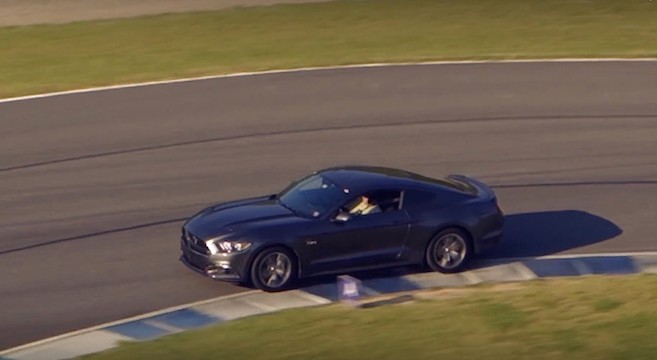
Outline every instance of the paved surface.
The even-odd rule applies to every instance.
[[[657,250],[657,222],[657,63],[602,63],[494,64],[426,66],[333,70],[234,78],[61,96],[0,104],[0,204],[0,285],[0,349],[77,329],[175,305],[246,290],[201,278],[177,262],[179,225],[186,216],[212,202],[275,191],[297,177],[321,167],[348,162],[397,166],[432,175],[468,173],[496,185],[503,208],[509,215],[509,234],[506,244],[488,256],[529,256],[553,254]]]
[[[300,3],[321,2],[329,0],[141,0],[137,1],[131,0],[0,0],[0,26],[14,26],[53,23],[64,23],[77,21],[107,19],[194,11],[219,10],[239,6],[259,6],[283,3]]]
[[[515,261],[484,261],[475,269],[456,274],[446,275],[430,272],[378,278],[360,279],[342,276],[338,284],[334,281],[312,285],[295,290],[270,294],[258,291],[247,292],[179,307],[78,331],[0,353],[1,358],[16,360],[56,360],[72,358],[113,348],[123,341],[148,341],[172,334],[226,322],[244,317],[274,312],[286,309],[322,305],[341,300],[350,300],[354,306],[373,307],[408,301],[420,296],[417,291],[428,289],[458,287],[476,284],[525,281],[540,278],[561,277],[606,274],[619,275],[642,273],[657,274],[657,253],[634,256],[620,255],[537,258]]]

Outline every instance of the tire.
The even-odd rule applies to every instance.
[[[251,283],[257,288],[264,291],[271,292],[283,291],[291,288],[293,283],[297,280],[298,268],[295,256],[288,250],[282,247],[272,247],[261,251],[253,260],[250,272]]]
[[[465,267],[472,257],[473,249],[470,237],[462,230],[455,228],[449,228],[441,231],[432,238],[425,252],[425,261],[429,268],[434,271],[444,273],[454,273],[459,272]],[[448,251],[451,254],[447,255]]]

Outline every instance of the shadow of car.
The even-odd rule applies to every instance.
[[[495,248],[480,257],[481,258],[499,258],[534,257],[550,255],[612,239],[622,233],[622,229],[609,220],[585,211],[575,210],[562,210],[558,211],[550,211],[514,214],[506,216],[505,234],[504,241]]]
[[[622,233],[622,229],[612,222],[600,216],[579,210],[560,210],[556,211],[533,212],[512,214],[506,215],[504,240],[496,247],[478,256],[476,260],[506,259],[536,257],[555,254],[612,239]],[[396,291],[412,290],[417,286],[398,276],[431,271],[415,266],[406,266],[387,269],[344,274],[374,284],[377,291],[386,292],[386,287],[394,287]],[[337,299],[336,276],[324,276],[319,278],[304,279],[298,287],[321,296],[332,299]],[[474,261],[469,269],[485,267]]]

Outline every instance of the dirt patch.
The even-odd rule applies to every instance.
[[[404,305],[415,302],[413,300],[443,300],[467,296],[489,292],[501,292],[519,290],[523,288],[524,284],[520,282],[514,283],[506,283],[492,284],[484,286],[470,286],[420,290],[394,293],[368,297],[358,301],[341,303],[343,305],[364,308],[392,305]]]
[[[77,21],[122,18],[149,15],[198,11],[217,10],[240,6],[260,6],[287,3],[322,2],[328,0],[141,0],[137,1],[133,0],[0,0],[0,26],[15,26],[52,23],[64,23]]]
[[[418,292],[414,294],[417,299],[446,299],[466,296],[474,293],[489,292],[500,292],[517,290],[521,289],[524,285],[523,283],[502,283],[484,287],[468,287],[450,288],[436,289]]]

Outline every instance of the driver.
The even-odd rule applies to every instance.
[[[359,202],[349,212],[350,214],[355,215],[364,215],[381,212],[379,206],[372,202],[370,202],[369,198],[363,195],[364,196],[360,196]]]

